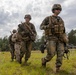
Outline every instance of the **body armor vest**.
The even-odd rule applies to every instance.
[[[51,25],[50,23],[51,27],[51,30],[52,34],[63,34],[65,29],[64,27],[64,23],[62,19],[61,18],[57,16],[58,17],[53,16],[55,17],[51,17],[50,21],[51,19]]]

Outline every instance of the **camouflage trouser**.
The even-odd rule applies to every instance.
[[[20,62],[18,61],[20,61],[20,58],[21,60],[25,52],[24,46],[24,42],[20,41],[21,42],[16,42],[15,45],[15,49],[16,61]]]
[[[64,51],[64,44],[62,42],[54,40],[49,40],[47,44],[47,54],[45,58],[44,58],[46,62],[50,61],[54,56],[56,54],[57,54],[56,63],[56,67],[60,67],[62,64],[63,55]]]
[[[14,45],[10,45],[10,49],[11,57],[12,61],[15,57],[15,52]]]
[[[27,61],[30,57],[31,55],[32,43],[31,41],[29,41],[25,42],[26,51],[25,54],[25,61]]]
[[[32,46],[32,42],[28,41],[30,42],[26,42],[22,41],[15,44],[15,50],[16,60],[19,61],[20,61],[20,58],[21,60],[24,55],[25,53],[25,61],[26,61],[30,58]]]

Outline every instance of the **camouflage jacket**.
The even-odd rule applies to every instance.
[[[53,16],[49,16],[44,19],[40,26],[40,29],[45,31],[45,35],[52,35],[61,34],[65,33],[64,21],[60,18],[62,17],[51,15]]]
[[[17,39],[17,34],[15,32],[12,36],[11,40],[15,43]]]
[[[49,16],[44,19],[40,26],[40,29],[45,31],[45,35],[46,39],[50,40],[51,39],[56,39],[61,41],[62,42],[67,43],[68,41],[68,39],[66,35],[65,30],[64,22],[61,17],[52,15],[53,16]]]
[[[18,32],[24,38],[24,37],[29,37],[32,36],[32,32],[34,34],[34,39],[36,36],[38,34],[36,33],[35,26],[32,23],[27,24],[25,21],[24,23],[18,25]],[[29,29],[25,26],[28,25]],[[31,29],[29,30],[29,29]],[[31,31],[30,31],[31,30]],[[30,39],[30,38],[29,38]]]

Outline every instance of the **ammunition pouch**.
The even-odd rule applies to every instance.
[[[45,31],[45,35],[49,35],[49,29],[46,29]]]
[[[67,36],[64,32],[64,34],[61,34],[59,38],[60,41],[64,43],[68,43],[68,41],[69,41]]]
[[[58,25],[52,25],[51,32],[52,30],[52,34],[62,34],[64,31],[64,25],[62,24]]]
[[[45,35],[52,35],[51,29],[46,29],[45,31]]]
[[[52,25],[52,27],[45,30],[45,35],[58,35],[59,34],[60,35],[64,33],[64,28],[63,24],[59,24],[61,25]]]

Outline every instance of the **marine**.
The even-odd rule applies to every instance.
[[[30,20],[31,20],[31,15],[30,14],[26,14],[24,18],[25,19],[25,22],[22,23],[21,21],[21,24],[18,25],[18,29],[17,30],[19,31],[17,32],[17,36],[19,36],[19,37],[17,37],[16,42],[18,42],[16,43],[15,48],[17,52],[16,52],[16,55],[20,56],[18,57],[18,61],[20,64],[22,63],[22,58],[25,55],[25,61],[24,61],[24,64],[27,64],[27,62],[31,55],[31,50],[32,50],[32,43],[35,41],[36,38],[37,32],[36,32],[34,24],[31,23]],[[20,38],[19,38],[20,37]]]
[[[45,31],[45,35],[47,42],[47,48],[46,46],[47,50],[47,54],[46,57],[42,58],[42,66],[45,67],[46,67],[46,63],[50,61],[55,55],[57,55],[56,60],[56,72],[59,72],[60,70],[61,65],[62,67],[62,63],[64,52],[64,43],[67,43],[68,41],[67,37],[66,36],[64,22],[60,16],[57,16],[61,13],[62,9],[62,8],[60,4],[54,4],[52,7],[52,11],[53,15],[46,17],[42,22],[40,26],[40,29]]]
[[[14,42],[12,41],[12,37],[14,33],[15,35],[16,31],[14,28],[11,34],[8,39],[9,41],[9,45],[11,56],[11,60],[12,62],[15,58],[15,53]]]

